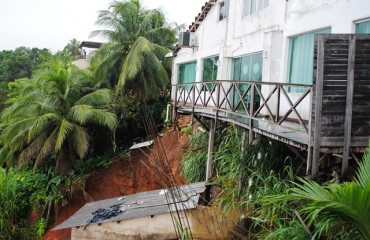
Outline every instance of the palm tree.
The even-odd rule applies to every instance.
[[[314,181],[301,179],[302,184],[296,184],[296,187],[292,189],[292,193],[284,197],[284,199],[295,200],[300,200],[305,203],[299,210],[303,215],[307,216],[309,226],[313,226],[315,230],[314,238],[324,235],[330,236],[332,234],[342,230],[341,234],[343,234],[343,230],[347,232],[351,235],[351,239],[370,239],[370,144],[368,151],[365,155],[357,173],[357,178],[352,182],[347,182],[340,184],[332,184],[328,186],[321,186]]]
[[[175,31],[166,25],[164,14],[159,10],[155,9],[151,10],[147,10],[142,7],[139,0],[129,0],[125,1],[112,3],[109,10],[100,11],[96,24],[104,27],[104,30],[98,30],[91,33],[91,36],[101,35],[107,39],[108,43],[104,44],[97,52],[92,61],[97,61],[100,63],[97,71],[98,76],[109,80],[111,85],[117,85],[117,91],[121,93],[126,90],[131,90],[135,93],[137,98],[141,100],[156,98],[161,90],[164,90],[169,84],[169,74],[171,70],[171,61],[163,56],[169,52],[176,40],[175,35]]]
[[[80,51],[80,43],[77,39],[73,38],[73,40],[72,38],[64,49],[72,56],[74,57],[76,56],[80,56],[81,52]]]
[[[30,80],[20,80],[18,87],[14,92],[11,105],[2,112],[2,128],[0,139],[3,145],[0,153],[2,158],[7,160],[8,164],[15,163],[22,165],[34,159],[34,170],[44,160],[54,154],[56,155],[56,171],[62,173],[76,156],[82,158],[88,153],[90,136],[89,132],[92,127],[102,127],[111,131],[115,129],[117,124],[116,115],[107,110],[111,101],[112,92],[108,89],[101,89],[95,90],[89,86],[93,85],[86,70],[82,70],[72,66],[68,67],[61,61],[53,60],[47,69],[38,73],[36,77]]]

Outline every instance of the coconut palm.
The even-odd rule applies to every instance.
[[[314,181],[301,179],[302,184],[296,184],[296,187],[292,189],[292,193],[284,199],[304,201],[304,205],[300,209],[301,213],[307,216],[308,224],[314,227],[315,231],[314,238],[323,235],[329,236],[332,234],[342,230],[341,234],[345,231],[351,235],[351,239],[370,239],[370,152],[368,151],[359,167],[357,177],[354,182],[347,182],[340,184],[332,184],[328,186],[321,186]]]
[[[77,39],[73,38],[73,40],[72,38],[64,49],[72,56],[79,56],[81,54],[80,49],[80,43]]]
[[[111,101],[112,92],[108,89],[95,90],[87,87],[92,84],[85,70],[81,70],[74,67],[68,67],[60,61],[55,60],[51,62],[46,70],[38,73],[36,77],[30,80],[20,80],[11,104],[2,114],[2,129],[0,137],[3,144],[1,151],[2,159],[8,159],[8,164],[15,163],[22,165],[34,159],[34,170],[44,160],[54,154],[56,155],[56,169],[59,173],[64,171],[75,157],[83,158],[88,151],[90,138],[89,131],[92,127],[102,127],[113,131],[116,127],[117,122],[115,114],[111,113],[107,108]]]
[[[139,0],[126,0],[128,1],[115,2],[111,4],[109,10],[100,11],[96,24],[104,27],[104,30],[98,30],[91,33],[91,36],[103,36],[109,41],[99,49],[93,58],[93,62],[96,61],[100,62],[97,72],[98,76],[108,80],[112,86],[117,84],[117,91],[120,93],[126,90],[133,90],[139,100],[155,98],[161,90],[163,90],[169,85],[169,73],[171,70],[171,61],[164,57],[170,50],[176,40],[175,35],[175,31],[167,27],[164,15],[161,11],[156,9],[150,10],[143,8]]]

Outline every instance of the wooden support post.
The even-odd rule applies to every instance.
[[[206,181],[210,180],[211,176],[212,178],[213,159],[214,141],[215,134],[216,128],[216,121],[215,119],[211,119],[210,129],[209,132],[208,149],[208,153],[206,171]]]
[[[342,177],[346,176],[348,168],[348,162],[351,144],[351,138],[352,116],[353,99],[354,79],[355,57],[356,35],[349,35],[349,42],[348,63],[347,82],[346,105],[345,113],[344,132],[343,156],[342,163]]]
[[[241,146],[240,156],[241,162],[244,165],[245,163],[245,159],[246,141],[246,131],[243,129],[242,133]],[[243,165],[240,172],[239,187],[239,199],[240,199],[242,191],[243,190],[245,186],[246,174],[244,170],[244,167]]]
[[[307,156],[307,160],[306,175],[309,175],[312,165],[312,150],[313,152],[312,145],[312,131],[313,133],[312,126],[312,119],[313,105],[314,97],[313,99],[314,92],[313,94],[313,90],[311,87],[310,94],[311,94],[309,108],[309,120],[308,135],[308,139]]]
[[[251,145],[254,139],[253,132],[253,125],[254,109],[255,91],[255,84],[253,83],[251,83],[251,95],[250,104],[249,121],[249,145]]]
[[[313,139],[314,143],[313,146],[312,159],[312,165],[311,176],[317,176],[318,172],[318,168],[320,149],[321,127],[322,107],[323,85],[324,63],[324,41],[323,36],[318,35],[317,46],[318,46],[317,53],[317,68],[316,81],[315,102],[316,100],[315,108],[315,112],[314,135]]]

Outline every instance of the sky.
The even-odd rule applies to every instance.
[[[12,50],[21,46],[43,48],[47,48],[54,52],[63,49],[71,39],[75,38],[80,41],[94,41],[102,39],[89,39],[89,35],[91,31],[101,29],[94,24],[97,18],[98,10],[107,10],[112,0],[0,0],[0,50]],[[147,8],[151,9],[156,8],[161,8],[164,12],[168,21],[180,24],[185,23],[187,27],[193,21],[195,16],[200,12],[202,6],[207,0],[142,0],[143,5]]]

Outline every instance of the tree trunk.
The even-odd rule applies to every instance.
[[[68,155],[63,148],[59,151],[56,163],[56,165],[55,169],[58,174],[62,174],[66,172],[70,166],[71,161]]]

